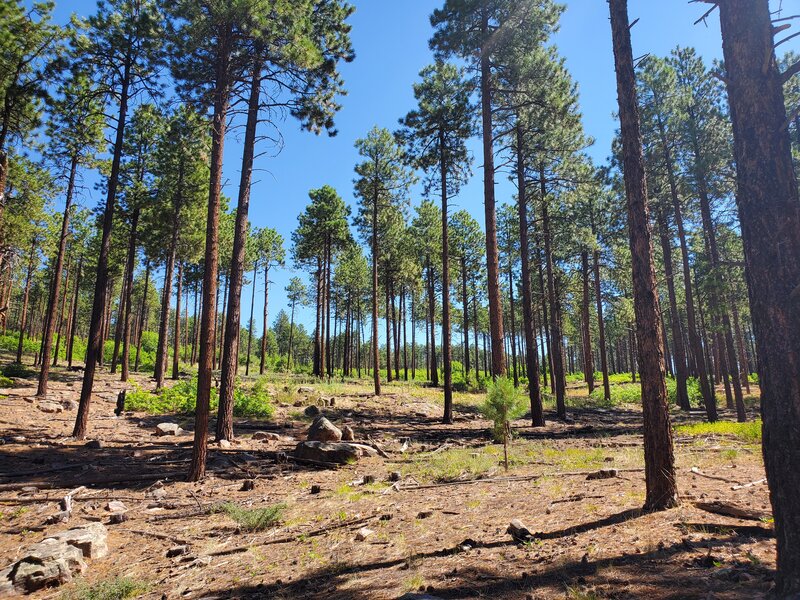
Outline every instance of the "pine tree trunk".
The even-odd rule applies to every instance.
[[[178,266],[176,298],[175,321],[173,339],[172,380],[179,380],[179,375],[180,346],[181,332],[180,324],[181,318],[181,301],[183,282],[183,262],[179,262]]]
[[[777,68],[773,47],[774,32],[767,0],[723,0],[719,5],[729,103],[733,127],[738,189],[737,199],[745,259],[745,266],[759,365],[764,458],[775,522],[777,554],[776,596],[786,598],[800,595],[800,471],[800,446],[796,442],[800,428],[800,316],[797,306],[797,285],[800,280],[800,203],[787,129],[781,75]]]
[[[445,141],[445,132],[441,128],[439,136],[440,161],[439,165],[441,181],[442,235],[442,351],[444,386],[444,412],[442,421],[445,425],[453,423],[452,363],[451,332],[450,289],[450,274],[449,263],[450,259],[448,221],[448,189],[447,170],[448,162],[447,149]]]
[[[666,218],[663,210],[659,210],[657,217],[664,264],[664,272],[667,285],[670,310],[670,320],[673,337],[677,405],[684,410],[690,410],[691,406],[688,395],[687,384],[688,375],[687,370],[687,365],[682,333],[677,305],[677,299],[675,289],[672,256],[672,251]]]
[[[156,384],[156,389],[162,389],[167,365],[168,344],[169,316],[172,293],[172,282],[177,250],[178,228],[177,219],[173,229],[169,253],[165,267],[164,282],[161,300],[161,309],[158,334],[158,338],[154,370],[154,377]]]
[[[542,201],[542,209],[541,213],[547,280],[547,294],[550,306],[550,351],[553,369],[550,377],[554,383],[556,397],[557,415],[562,420],[567,418],[565,401],[566,393],[566,386],[563,359],[562,336],[560,324],[551,241],[551,237],[545,175],[543,166],[540,166],[540,182]]]
[[[67,239],[69,235],[69,226],[70,214],[74,192],[78,161],[77,156],[73,156],[71,161],[64,208],[58,249],[53,274],[53,283],[51,287],[44,324],[44,330],[42,360],[37,391],[37,397],[45,397],[47,393],[51,354],[52,339],[55,327],[58,302],[60,291],[63,266],[66,250]]]
[[[642,391],[644,431],[646,495],[645,508],[649,510],[666,509],[677,505],[678,500],[671,429],[668,410],[664,368],[662,336],[659,319],[660,314],[647,203],[647,191],[637,97],[626,0],[609,0],[615,61],[623,153],[623,167],[628,208],[628,225],[633,273],[634,298]]]
[[[23,348],[26,328],[29,302],[30,291],[35,264],[37,241],[35,235],[32,239],[28,265],[26,275],[21,316],[19,324],[19,329],[18,342],[16,356],[16,363],[22,364]]]
[[[263,319],[262,318],[263,327],[262,331],[263,331],[261,342],[261,353],[259,369],[259,374],[263,375],[265,371],[266,357],[267,352],[268,318],[269,285],[269,263],[265,264],[264,277],[264,283],[265,289],[264,296]]]
[[[525,356],[531,412],[531,423],[533,427],[545,427],[541,394],[537,343],[534,335],[533,302],[531,285],[532,277],[530,266],[530,251],[527,194],[523,149],[523,137],[522,124],[518,122],[516,130],[516,156],[517,160],[516,169],[518,194],[517,203],[520,237],[521,272],[523,300],[523,325],[526,351]],[[466,328],[466,275],[464,275],[463,290],[465,301],[465,330]]]
[[[372,220],[371,243],[372,265],[372,342],[371,344],[373,369],[374,391],[376,396],[381,396],[381,386],[379,366],[378,311],[378,263],[379,257],[378,234],[378,222],[379,200],[377,190],[372,200]]]
[[[117,192],[128,108],[131,79],[131,47],[124,62],[119,97],[119,109],[117,117],[117,128],[110,174],[107,186],[107,192],[103,215],[100,249],[98,257],[97,271],[87,345],[87,353],[78,410],[72,436],[79,440],[85,439],[87,433],[91,398],[98,358],[102,358],[102,321],[107,299],[108,267],[115,204]]]
[[[482,125],[484,184],[485,229],[486,233],[487,287],[489,303],[489,313],[493,376],[498,377],[506,374],[506,363],[503,351],[503,318],[502,301],[499,280],[499,258],[495,201],[495,171],[493,151],[494,134],[492,120],[492,105],[491,60],[489,49],[485,47],[480,50],[480,82]],[[488,17],[484,15],[482,26],[483,39],[488,39],[489,22]]]
[[[218,41],[217,58],[215,67],[216,79],[214,94],[214,112],[212,124],[212,143],[209,194],[203,279],[203,291],[199,353],[197,400],[195,416],[195,431],[192,458],[188,478],[191,482],[203,479],[206,464],[209,410],[214,352],[214,339],[213,322],[216,311],[216,292],[218,264],[219,219],[224,142],[232,83],[229,78],[231,45],[233,34],[230,23],[221,26]]]
[[[595,385],[594,374],[594,362],[592,350],[590,322],[590,294],[588,250],[584,249],[581,254],[582,294],[581,313],[583,364],[584,378],[588,386],[590,395],[594,390]]]
[[[250,195],[260,100],[262,74],[261,47],[256,43],[252,68],[238,197],[234,230],[233,250],[230,267],[228,292],[222,360],[216,440],[233,440],[233,404],[235,381],[238,371],[238,367],[241,315],[241,296],[244,274],[244,266],[248,229],[248,217],[250,202]]]
[[[392,369],[392,357],[391,353],[392,345],[390,302],[389,284],[388,279],[385,283],[385,322],[386,344],[386,376],[387,382],[393,382]],[[387,278],[388,276],[388,264],[387,266]]]
[[[129,377],[130,345],[131,323],[131,319],[133,296],[134,272],[137,238],[136,240],[139,215],[139,208],[137,207],[134,211],[132,218],[131,228],[126,266],[125,280],[128,291],[124,299],[125,306],[123,332],[122,364],[121,369],[121,381],[126,382]]]
[[[67,346],[67,361],[68,367],[73,367],[73,359],[74,341],[76,336],[78,324],[78,314],[80,291],[81,278],[82,274],[83,256],[81,255],[79,259],[76,276],[75,287],[73,297],[71,323],[70,331]]]
[[[258,271],[258,264],[256,259],[253,270],[253,277],[252,282],[250,316],[248,322],[248,334],[246,358],[246,366],[245,375],[249,376],[250,365],[251,361],[251,349],[253,333],[254,319],[254,304],[256,283],[256,279]]]
[[[69,329],[69,314],[67,310],[67,303],[69,287],[70,271],[71,264],[70,257],[68,257],[67,264],[65,268],[65,278],[60,306],[59,324],[56,330],[56,341],[53,353],[53,357],[52,366],[57,366],[58,362],[62,336],[62,332]]]
[[[430,330],[430,344],[431,348],[429,357],[430,365],[430,379],[433,386],[437,388],[439,384],[438,363],[436,352],[436,347],[435,308],[435,304],[434,282],[433,269],[429,256],[426,260],[428,279],[428,295]],[[499,342],[502,343],[502,337]]]
[[[470,362],[469,333],[469,315],[467,287],[466,258],[465,260],[466,249],[462,248],[461,264],[462,286],[462,301],[463,323],[464,366],[465,376],[465,382],[469,387],[470,379],[470,371],[471,367]]]
[[[149,288],[150,263],[149,258],[146,262],[145,271],[145,278],[139,315],[138,331],[137,335],[136,352],[134,368],[135,372],[139,372],[142,341],[144,330],[146,325],[148,308],[147,303],[147,299]]]

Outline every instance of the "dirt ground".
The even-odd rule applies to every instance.
[[[532,429],[524,420],[516,421],[511,470],[503,472],[501,447],[493,444],[475,398],[457,394],[455,425],[441,426],[438,392],[401,384],[387,385],[385,397],[373,398],[366,386],[338,384],[298,394],[298,383],[277,380],[272,384],[281,403],[270,423],[237,420],[237,442],[227,449],[211,444],[208,478],[198,484],[183,481],[191,451],[191,431],[175,437],[156,437],[155,426],[165,421],[192,427],[185,417],[113,412],[120,382],[101,369],[92,406],[90,440],[100,440],[99,448],[69,438],[76,412],[46,414],[36,408],[34,379],[19,380],[3,393],[0,421],[0,569],[13,561],[24,548],[51,533],[92,520],[108,524],[110,555],[91,562],[82,580],[91,584],[124,576],[147,584],[143,598],[396,599],[407,593],[449,598],[758,598],[766,595],[772,585],[775,546],[769,518],[745,520],[705,512],[693,503],[718,501],[769,514],[767,486],[738,487],[765,477],[759,447],[732,436],[675,436],[681,506],[649,515],[640,510],[644,497],[640,413],[635,409],[571,410],[572,422],[559,424],[550,412],[546,429]],[[386,454],[334,470],[299,464],[287,457],[307,427],[302,408],[318,397],[335,397],[335,406],[321,409],[337,425],[351,424],[358,439],[377,444]],[[280,523],[266,531],[244,532],[229,515],[212,509],[224,501],[255,509],[285,503]],[[51,386],[53,400],[78,399],[81,374],[56,368]],[[44,525],[47,517],[58,512],[58,499],[82,485],[68,524]],[[512,519],[520,519],[535,536],[530,542],[516,543],[506,531]],[[108,501],[124,502],[129,520],[109,525]],[[36,592],[34,598],[58,597],[81,586],[77,580],[59,589]],[[609,466],[619,470],[616,478],[587,480],[587,474]],[[282,440],[261,442],[251,438],[256,431],[278,432]],[[702,414],[675,415],[676,422],[701,421]],[[186,553],[168,559],[167,551],[178,545],[188,546]],[[364,540],[356,536],[363,526],[372,531]],[[136,377],[142,388],[152,388],[150,380]],[[400,473],[400,482],[389,482],[392,472]],[[722,419],[735,419],[723,410]]]

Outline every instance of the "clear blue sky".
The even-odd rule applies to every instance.
[[[337,117],[338,137],[318,137],[300,131],[296,122],[288,120],[282,128],[286,145],[278,156],[263,155],[259,158],[252,193],[251,220],[254,225],[275,227],[288,241],[308,198],[308,190],[327,184],[334,186],[347,202],[353,203],[353,168],[358,159],[352,143],[375,125],[395,129],[399,118],[414,107],[412,87],[420,70],[433,59],[427,45],[430,34],[429,15],[443,0],[351,0],[357,9],[351,20],[356,61],[341,68],[349,95],[342,99],[343,108]],[[597,140],[590,153],[598,163],[605,161],[617,123],[613,117],[616,96],[607,2],[603,0],[570,0],[555,41],[579,87],[585,130]],[[709,61],[722,55],[717,14],[708,18],[708,26],[692,24],[708,7],[703,4],[690,4],[685,0],[629,0],[630,19],[641,19],[632,31],[635,55],[666,55],[676,45],[693,46]],[[475,155],[475,176],[454,202],[456,210],[466,208],[483,224],[481,157],[477,139],[471,144]],[[228,136],[225,155],[226,196],[236,198],[241,147],[236,135]],[[284,288],[292,274],[291,264],[286,270],[274,273],[270,296],[270,321],[286,304]],[[87,15],[94,11],[95,0],[57,0],[57,19],[65,22],[71,12]],[[511,201],[512,188],[499,176],[498,203]],[[243,316],[247,318],[250,294],[249,287],[243,291]],[[307,310],[301,320],[309,326],[313,321],[313,314]],[[258,280],[256,298],[263,297],[263,284]],[[86,197],[83,204],[93,205],[98,198]],[[254,314],[261,315],[260,301]],[[420,202],[418,193],[412,203]]]

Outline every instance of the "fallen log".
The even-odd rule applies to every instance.
[[[722,502],[695,502],[694,506],[701,510],[715,514],[746,520],[760,521],[762,522],[772,518],[771,514],[766,512],[753,510]]]

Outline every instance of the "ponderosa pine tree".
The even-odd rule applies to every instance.
[[[80,24],[82,32],[75,41],[76,53],[93,79],[105,86],[107,95],[115,98],[118,106],[115,122],[115,137],[103,211],[102,230],[89,330],[86,361],[78,411],[73,434],[77,439],[84,439],[87,432],[91,397],[97,363],[102,350],[102,321],[106,308],[108,293],[108,266],[112,230],[129,102],[135,92],[154,87],[162,55],[164,18],[153,0],[107,0],[99,3],[97,13]]]
[[[503,48],[518,44],[536,47],[545,42],[555,30],[562,7],[548,0],[446,0],[443,8],[436,10],[430,18],[435,31],[430,43],[437,55],[443,58],[456,56],[468,61],[477,78],[480,95],[483,150],[484,197],[489,305],[493,374],[495,378],[506,373],[506,363],[503,347],[503,318],[499,279],[499,265],[495,203],[494,129],[493,124],[494,91],[493,75],[498,65],[497,58]]]
[[[452,407],[452,371],[450,285],[450,249],[448,231],[448,200],[457,194],[470,175],[471,158],[466,147],[466,140],[471,137],[475,129],[473,111],[470,101],[471,85],[464,80],[463,73],[455,66],[440,61],[420,71],[421,82],[414,85],[414,94],[419,106],[401,120],[402,129],[400,137],[406,144],[414,166],[426,172],[425,187],[426,196],[437,190],[441,198],[442,226],[442,346],[444,389],[444,409],[443,422],[449,424],[453,422]]]
[[[283,237],[271,228],[266,227],[259,230],[255,237],[256,256],[264,271],[264,300],[262,324],[262,336],[261,341],[259,374],[263,375],[265,371],[267,348],[268,329],[269,279],[271,269],[284,266],[285,260],[285,251],[283,245]]]
[[[623,151],[623,169],[628,207],[628,226],[630,241],[638,349],[643,408],[646,493],[645,508],[649,510],[660,510],[676,506],[678,501],[671,426],[668,412],[662,335],[647,202],[647,188],[642,150],[642,140],[627,7],[627,0],[609,0]]]
[[[50,21],[55,3],[51,1],[25,2],[18,0],[0,0],[0,21],[3,25],[3,41],[0,47],[0,114],[0,222],[6,202],[9,166],[9,143],[25,135],[38,125],[47,88],[53,75],[61,66],[58,59],[62,49],[63,30]],[[0,254],[0,266],[3,258]]]
[[[299,277],[292,277],[288,285],[285,289],[291,309],[289,338],[288,345],[286,367],[286,371],[290,372],[294,332],[294,323],[295,313],[297,305],[305,305],[308,295],[308,291],[305,285]]]
[[[61,168],[65,170],[67,179],[63,215],[57,253],[53,261],[52,280],[45,319],[42,346],[42,357],[37,392],[37,396],[46,397],[51,357],[52,339],[56,326],[56,314],[70,226],[70,222],[78,169],[94,165],[94,156],[103,139],[103,124],[102,107],[95,95],[95,87],[86,73],[78,71],[72,74],[60,87],[58,97],[53,103],[46,131],[49,142],[48,156]]]
[[[745,265],[759,365],[764,459],[774,516],[777,545],[776,595],[786,598],[800,595],[800,503],[797,492],[800,487],[800,447],[796,442],[800,423],[800,313],[797,309],[797,283],[800,279],[800,202],[792,158],[782,84],[800,72],[800,62],[780,72],[774,53],[774,29],[768,0],[720,0],[714,3],[720,13],[726,84],[733,128],[738,190],[737,197],[745,259]]]
[[[257,130],[262,113],[273,116],[275,109],[286,110],[299,119],[303,128],[318,133],[324,129],[330,135],[335,135],[333,119],[339,108],[335,98],[343,93],[343,83],[337,71],[338,61],[350,61],[354,58],[349,36],[350,27],[344,22],[354,10],[351,6],[338,0],[268,2],[270,10],[253,5],[250,16],[256,23],[249,24],[253,34],[248,49],[250,57],[246,124],[229,282],[225,334],[223,349],[217,440],[233,438],[232,410],[238,359],[241,313],[241,296],[244,268],[245,247]],[[277,123],[269,116],[269,124],[277,128]]]
[[[378,289],[379,283],[378,270],[381,257],[378,241],[381,234],[381,226],[388,222],[384,217],[383,212],[402,211],[408,202],[408,190],[414,179],[412,174],[404,167],[406,161],[403,152],[392,135],[388,130],[375,127],[365,137],[356,141],[356,148],[364,161],[356,165],[355,193],[359,200],[359,212],[357,216],[357,223],[363,239],[370,246],[372,275],[372,338],[371,343],[374,387],[375,395],[381,394],[378,324]]]

